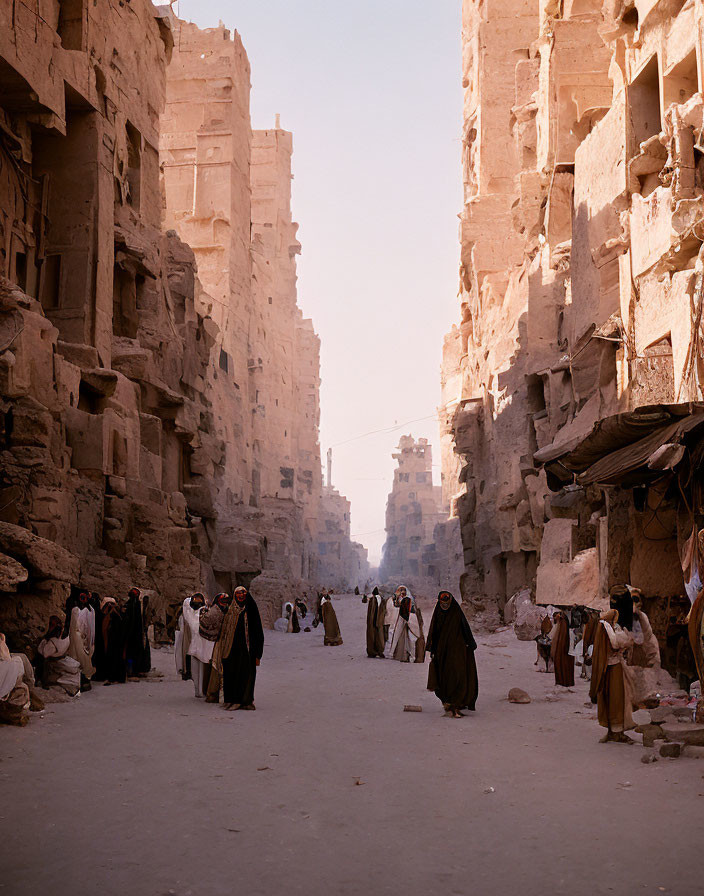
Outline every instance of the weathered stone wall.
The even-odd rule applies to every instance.
[[[252,132],[249,111],[250,68],[240,37],[223,26],[206,30],[174,19],[175,49],[167,74],[167,104],[162,126],[161,159],[165,191],[164,223],[193,245],[208,307],[221,328],[220,351],[213,404],[234,413],[223,413],[223,423],[228,429],[226,469],[232,474],[225,491],[212,481],[213,504],[231,499],[230,506],[218,506],[218,528],[242,517],[265,543],[264,567],[255,587],[258,595],[279,595],[312,584],[317,576],[314,550],[321,485],[319,437],[319,342],[310,320],[305,320],[297,304],[296,257],[301,251],[291,213],[292,135],[280,128]],[[225,573],[218,580],[229,589]]]
[[[465,102],[464,153],[465,206],[461,218],[461,320],[445,340],[442,380],[443,488],[460,517],[466,569],[461,588],[466,602],[498,611],[515,591],[531,587],[543,602],[592,602],[619,574],[653,594],[672,594],[673,575],[653,575],[652,566],[641,562],[647,551],[628,549],[631,562],[618,562],[619,543],[609,545],[608,502],[599,488],[552,494],[534,453],[548,445],[583,437],[598,419],[640,406],[702,398],[702,333],[696,314],[702,298],[695,271],[704,233],[704,182],[698,142],[704,121],[700,91],[702,0],[506,0],[500,4],[465,0],[463,33]],[[635,509],[628,510],[636,532]]]
[[[327,484],[323,487],[320,505],[317,539],[317,579],[319,586],[341,592],[350,591],[357,587],[363,589],[369,577],[370,571],[367,550],[364,546],[351,540],[351,506],[349,500],[338,492],[332,485]]]
[[[278,129],[253,138],[249,120],[249,67],[241,42],[222,28],[204,32],[176,21],[168,8],[157,11],[148,0],[41,1],[36,11],[25,4],[0,4],[0,549],[0,626],[14,647],[29,647],[76,583],[118,598],[134,584],[154,594],[151,606],[158,633],[169,627],[173,608],[193,589],[226,590],[259,577],[254,588],[268,622],[278,615],[281,600],[316,578],[315,544],[321,487],[318,435],[319,340],[295,304],[295,226],[290,217],[290,135]],[[176,27],[179,45],[167,74]],[[259,159],[259,176],[252,177],[251,158]]]

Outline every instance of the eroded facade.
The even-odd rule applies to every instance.
[[[466,568],[461,587],[466,603],[495,614],[518,589],[530,587],[540,603],[599,603],[611,585],[626,580],[671,610],[683,596],[682,544],[694,525],[702,526],[702,501],[686,490],[691,517],[687,527],[674,483],[683,470],[675,464],[656,488],[619,476],[578,479],[585,469],[570,452],[602,432],[617,432],[613,450],[648,434],[695,411],[702,398],[702,272],[704,268],[704,183],[702,75],[702,29],[704,5],[700,0],[463,0],[463,81],[465,89],[463,148],[464,209],[461,218],[460,320],[445,340],[442,382],[443,487],[460,517]]]
[[[190,590],[219,591],[253,581],[266,620],[274,620],[282,598],[315,581],[319,505],[322,491],[318,437],[319,340],[297,307],[295,257],[300,248],[290,213],[291,135],[278,128],[253,134],[249,118],[249,66],[241,41],[222,27],[205,33],[175,20],[170,10],[145,0],[107,0],[97,6],[85,0],[0,4],[0,625],[14,649],[28,648],[77,583],[105,595],[124,595],[132,584],[152,593],[151,611],[157,635],[170,627],[172,611]]]

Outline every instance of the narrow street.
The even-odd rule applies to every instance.
[[[72,705],[52,705],[26,729],[4,729],[1,774],[3,832],[0,892],[11,894],[134,894],[138,896],[217,896],[232,892],[254,894],[507,894],[698,893],[696,843],[704,802],[704,763],[690,759],[641,764],[641,746],[599,745],[600,732],[579,680],[574,692],[551,700],[553,677],[536,672],[534,645],[517,642],[511,631],[479,638],[480,699],[477,714],[455,722],[444,717],[436,697],[425,690],[426,668],[366,658],[364,644],[365,607],[357,597],[335,598],[345,646],[324,649],[321,629],[292,636],[269,631],[257,687],[257,713],[231,713],[193,699],[192,684],[177,680],[170,652],[155,652],[154,664],[165,680],[95,688]],[[504,699],[511,686],[525,687],[534,699],[530,705],[511,705]],[[421,704],[423,713],[403,713],[405,703]]]

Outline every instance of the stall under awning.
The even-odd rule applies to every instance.
[[[631,412],[612,416],[596,422],[588,435],[577,442],[573,440],[543,448],[534,455],[535,461],[545,467],[550,487],[557,492],[565,484],[576,481],[584,485],[597,483],[607,485],[626,484],[634,475],[644,481],[656,478],[669,463],[675,466],[683,456],[675,450],[659,451],[666,445],[676,446],[695,435],[701,426],[700,436],[704,436],[704,402],[667,405],[657,405],[639,408]],[[659,453],[653,465],[648,464],[655,452]]]

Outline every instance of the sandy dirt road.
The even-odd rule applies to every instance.
[[[641,764],[642,748],[597,744],[601,732],[585,702],[585,684],[549,703],[553,678],[535,671],[533,644],[520,644],[509,631],[479,639],[480,696],[477,713],[457,721],[445,718],[437,699],[424,688],[428,668],[366,658],[364,646],[364,604],[350,595],[335,600],[345,645],[324,649],[321,630],[291,636],[269,631],[257,686],[255,713],[231,713],[193,698],[192,684],[176,678],[171,654],[155,652],[155,664],[166,680],[96,688],[71,705],[53,705],[27,728],[0,730],[0,894],[195,896],[306,894],[474,894],[481,895],[701,894],[700,845],[704,803],[704,762],[683,759]],[[524,687],[534,697],[531,705],[511,705],[504,699],[511,686]],[[404,703],[422,704],[422,714],[402,713]]]

